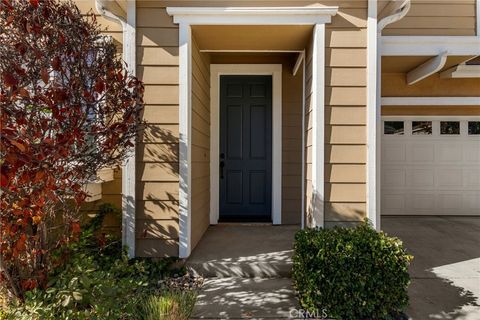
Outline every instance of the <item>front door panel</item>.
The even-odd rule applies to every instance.
[[[220,81],[220,220],[271,221],[271,179],[272,125],[272,76],[221,76]]]

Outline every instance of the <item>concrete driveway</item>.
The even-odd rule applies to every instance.
[[[433,319],[480,320],[480,217],[455,217],[451,216],[413,217],[384,217],[382,219],[382,229],[390,235],[402,239],[407,250],[415,257],[410,270],[412,281],[409,289],[410,303],[407,313],[414,320]]]

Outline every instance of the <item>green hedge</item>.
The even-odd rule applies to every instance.
[[[293,281],[298,294],[301,306],[310,312],[326,312],[330,318],[345,319],[389,319],[401,313],[408,304],[407,288],[410,281],[408,266],[413,257],[407,254],[398,238],[389,237],[382,232],[375,231],[366,221],[354,228],[308,229],[299,231],[295,237],[293,261]]]

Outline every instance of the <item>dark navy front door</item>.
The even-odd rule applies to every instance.
[[[272,139],[272,76],[221,76],[220,81],[220,221],[271,221]]]

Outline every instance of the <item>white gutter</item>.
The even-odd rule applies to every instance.
[[[109,20],[114,21],[112,22],[120,22],[123,26],[128,23],[127,22],[125,18],[126,14],[120,6],[116,1],[106,0],[96,0],[95,2],[96,10],[103,16]]]
[[[136,25],[136,1],[127,0],[127,12],[126,14],[116,1],[100,0],[96,0],[95,5],[98,12],[106,18],[122,25],[123,36],[122,55],[123,59],[127,65],[127,69],[130,74],[135,76],[136,72],[136,53],[135,49],[136,33],[135,29]],[[132,140],[134,145],[130,150],[126,160],[122,168],[122,245],[128,247],[128,254],[129,258],[135,257],[135,215],[136,211],[135,204],[136,200],[135,195],[135,140]]]

